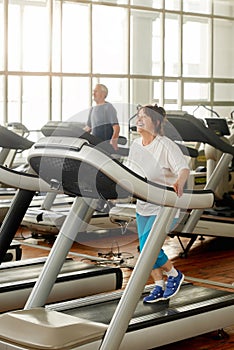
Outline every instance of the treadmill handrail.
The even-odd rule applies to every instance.
[[[38,148],[36,144],[31,150],[28,157],[29,162],[33,168],[32,160],[35,159],[45,157],[57,159],[65,159],[77,161],[84,164],[87,164],[97,170],[95,174],[98,172],[107,176],[112,181],[132,196],[136,198],[160,205],[185,209],[200,208],[208,208],[213,206],[214,200],[214,195],[212,191],[208,190],[197,191],[185,190],[183,196],[179,197],[172,188],[163,186],[159,184],[153,183],[133,172],[117,160],[102,152],[98,149],[90,145],[85,141],[80,139],[55,137],[51,139],[54,148],[47,147],[45,144],[45,148]],[[56,176],[61,176],[61,170],[57,173],[55,169],[55,179],[64,187],[64,191],[66,191],[66,186],[65,179],[56,179]],[[82,196],[94,198],[90,194],[90,187],[86,188],[82,187]],[[83,178],[81,177],[77,183],[78,187]],[[96,179],[92,179],[91,184],[95,183]],[[87,179],[84,179],[87,185]],[[56,150],[56,142],[58,146]],[[33,170],[38,171],[38,169]]]
[[[21,172],[16,171],[12,169],[10,169],[0,165],[0,182],[10,187],[20,189],[32,191],[49,192],[55,192],[55,190],[51,188],[51,186],[42,179],[37,176],[37,175]],[[56,190],[56,193],[63,193]]]
[[[0,146],[4,148],[20,150],[25,150],[30,148],[33,144],[33,142],[22,136],[18,135],[14,132],[2,126],[0,126],[0,136],[1,134]]]
[[[216,134],[213,130],[205,126],[205,124],[199,119],[187,113],[181,114],[176,114],[176,111],[175,114],[168,114],[167,117],[168,120],[174,127],[178,132],[183,141],[192,142],[198,142],[207,143],[225,153],[229,153],[234,155],[234,147],[230,144],[218,136]]]

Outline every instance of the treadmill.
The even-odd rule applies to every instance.
[[[1,149],[0,154],[0,164],[10,168],[14,167],[14,161],[17,153],[22,152],[29,149],[34,143],[22,135],[27,134],[28,136],[28,131],[22,124],[18,123],[13,123],[9,126],[11,126],[12,130],[0,125],[0,145]],[[1,223],[6,214],[9,208],[9,204],[11,199],[12,199],[16,192],[15,188],[7,188],[4,184],[0,183],[0,202],[1,206],[0,213],[0,221]]]
[[[34,143],[27,139],[29,133],[28,129],[22,124],[17,122],[9,123],[7,128],[1,125],[0,126],[0,146],[1,150],[0,153],[0,164],[6,167],[11,168],[16,166],[15,161],[16,155],[24,151],[29,149]],[[1,224],[8,211],[11,204],[11,201],[14,196],[16,192],[16,188],[10,188],[6,187],[3,183],[0,183],[0,222]],[[21,251],[19,243],[14,240],[5,256],[5,261],[14,260],[14,255],[16,260],[20,259],[21,255]],[[16,254],[11,254],[14,252]]]
[[[47,304],[89,296],[95,294],[116,290],[121,288],[123,279],[122,272],[120,268],[108,266],[101,266],[74,260],[71,258],[67,258],[64,263],[58,276],[55,284],[47,300]],[[0,266],[0,313],[12,310],[23,308],[46,261],[46,257],[40,258],[27,259],[15,262],[5,263]]]
[[[26,227],[29,229],[42,235],[57,235],[61,227],[69,212],[70,208],[61,206],[47,209],[43,208],[33,208],[29,207],[22,221],[22,226]],[[105,202],[105,207],[100,206],[99,210],[95,211],[87,228],[87,231],[92,231],[107,230],[123,228],[132,219],[130,218],[131,214],[135,215],[134,211],[130,210],[129,205],[122,205]],[[43,134],[46,136],[57,136],[61,135],[66,136],[82,135],[84,131],[80,128],[85,125],[75,122],[62,122],[50,121],[41,129]],[[121,146],[126,145],[127,140],[122,136],[120,136],[118,142],[120,146],[119,149],[115,155],[119,158],[128,154],[128,148]],[[178,144],[184,154],[191,157],[198,157],[198,152],[194,148],[187,147],[180,142]],[[175,128],[168,126],[165,134],[172,139],[178,141],[183,141]],[[96,138],[95,141],[92,135],[86,134],[86,139],[95,144],[102,144],[102,141]],[[121,218],[114,217],[114,213],[116,214],[121,208],[124,213]],[[107,148],[105,144],[105,151],[113,154],[113,149]],[[128,216],[128,211],[130,211],[130,216]]]
[[[47,205],[40,208],[30,205],[30,207],[27,211],[22,221],[22,226],[27,228],[41,235],[57,235],[70,210],[70,206],[60,205],[55,206],[52,202],[50,207]],[[84,134],[84,129],[85,123],[74,122],[70,121],[50,121],[44,125],[41,130],[42,134],[47,137],[56,136],[78,137]],[[113,222],[110,220],[109,211],[114,204],[104,201],[94,213],[87,229],[87,231],[94,231],[115,229],[119,229],[120,227],[119,223]],[[96,137],[95,138],[87,132],[85,136],[92,144],[99,144],[107,153],[113,154],[120,159],[128,154],[128,148],[126,147],[127,139],[120,135],[118,141],[119,147],[118,151],[115,151],[109,144],[109,142],[104,142],[100,139]]]
[[[211,147],[223,153],[219,161],[215,167],[213,163],[213,159],[207,159],[207,170],[208,174],[205,189],[210,189],[215,191],[223,178],[227,176],[228,167],[232,160],[234,153],[234,133],[230,134],[226,120],[218,118],[207,118],[206,120],[208,127],[206,127],[203,121],[185,112],[172,111],[167,113],[167,118],[170,122],[165,129],[165,134],[174,140],[183,144],[190,142],[203,143],[211,155]],[[181,224],[174,231],[169,233],[170,237],[177,237],[182,248],[181,256],[186,257],[193,244],[199,236],[227,237],[234,238],[234,232],[233,228],[234,220],[234,212],[226,208],[219,210],[206,208],[203,210],[193,210],[190,212],[185,212],[181,217]],[[135,206],[131,204],[130,206],[126,204],[120,204],[110,210],[110,216],[113,221],[130,221],[135,219]],[[181,237],[190,238],[186,246],[182,242]],[[198,156],[190,152],[188,156],[193,157]],[[224,139],[223,136],[228,136],[228,139]]]
[[[168,114],[168,119],[178,131],[182,138],[186,142],[193,141],[205,144],[205,154],[208,149],[207,165],[207,175],[206,184],[204,188],[213,190],[215,192],[218,186],[227,175],[229,165],[232,161],[234,154],[234,131],[230,134],[226,120],[217,118],[207,118],[207,125],[210,127],[206,127],[202,121],[185,112],[178,113],[172,112]],[[177,236],[183,250],[181,254],[182,257],[186,256],[196,239],[200,236],[227,237],[234,238],[233,223],[234,225],[233,209],[231,215],[229,209],[226,209],[228,215],[225,215],[225,210],[221,211],[213,209],[205,208],[201,210],[194,209],[190,212],[183,223],[183,227],[178,231],[177,229],[169,235],[173,237]],[[222,152],[221,158],[219,160],[216,165],[213,163],[213,159],[209,159],[211,147]],[[190,238],[190,240],[187,246],[183,246],[180,236]],[[228,136],[229,137],[224,139],[224,136]]]
[[[4,219],[0,229],[0,260],[3,264],[0,267],[0,312],[16,309],[23,307],[34,285],[37,278],[41,271],[47,258],[39,258],[23,260],[19,260],[21,256],[17,255],[18,261],[6,262],[6,258],[15,246],[14,237],[21,223],[26,211],[33,202],[36,192],[50,193],[55,199],[54,205],[58,204],[55,197],[59,194],[60,202],[63,197],[63,204],[66,205],[66,195],[54,188],[39,179],[37,175],[17,171],[0,165],[0,179],[1,183],[14,188],[18,188],[9,208],[7,216]],[[122,287],[122,272],[120,268],[101,266],[76,261],[72,259],[67,259],[57,279],[53,290],[48,298],[48,302],[55,302],[59,300],[65,300],[118,289]],[[77,283],[83,287],[78,289]],[[70,199],[68,204],[70,205],[71,201]]]
[[[19,171],[27,171],[28,164],[27,163],[16,166],[15,162],[15,158],[17,154],[30,149],[34,142],[27,139],[29,132],[23,124],[19,123],[10,123],[7,128],[0,125],[0,133],[1,137],[0,142],[0,146],[2,149],[0,153],[0,164],[5,167]],[[15,196],[16,190],[15,188],[8,188],[2,182],[0,185],[0,222],[1,224],[11,205],[12,199]],[[37,193],[30,204],[30,208],[44,208],[45,194]],[[64,207],[67,204],[71,204],[73,198],[69,198],[65,195],[61,195],[60,197],[55,198],[52,204],[57,207],[64,203]],[[42,131],[44,130],[42,127]],[[47,203],[49,202],[47,199]]]
[[[7,128],[3,126],[0,126],[0,136],[1,134],[0,147],[2,148],[0,154],[0,164],[4,165],[11,168],[15,165],[14,164],[15,158],[17,154],[29,149],[33,144],[33,142],[27,139],[29,132],[23,124],[19,123],[10,123]]]
[[[152,268],[155,258],[164,242],[177,208],[186,209],[202,209],[212,207],[215,197],[211,190],[197,191],[185,190],[183,196],[178,198],[173,189],[153,183],[129,170],[122,164],[84,139],[62,138],[53,138],[49,141],[43,138],[36,144],[29,156],[29,161],[32,168],[48,184],[55,180],[62,190],[76,196],[69,214],[61,229],[43,269],[23,310],[5,313],[0,316],[0,344],[8,350],[37,349],[78,350],[98,349],[103,350],[124,350],[135,349],[140,350],[149,349],[225,327],[233,324],[234,293],[199,287],[185,283],[178,294],[170,302],[165,301],[143,307],[142,300],[145,285]],[[164,206],[161,215],[156,219],[145,246],[144,251],[139,257],[126,289],[122,292],[116,292],[46,306],[46,300],[73,241],[77,238],[77,231],[82,231],[82,226],[88,223],[99,199],[115,198],[126,198],[130,196]]]

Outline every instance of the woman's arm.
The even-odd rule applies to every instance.
[[[182,169],[181,169],[178,176],[176,181],[173,185],[173,187],[175,191],[179,198],[180,197],[181,197],[183,193],[184,186],[189,176],[190,172],[190,170],[186,168]]]

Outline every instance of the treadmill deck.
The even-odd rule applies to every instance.
[[[50,302],[55,302],[82,297],[89,295],[111,291],[121,288],[122,284],[122,272],[120,268],[100,266],[76,261],[68,258],[64,263],[59,275],[47,301]],[[40,259],[32,259],[19,261],[15,264],[6,264],[1,266],[0,271],[5,272],[0,274],[0,312],[23,308],[28,297],[42,269],[46,258]]]
[[[157,324],[169,322],[181,318],[190,316],[199,313],[204,313],[209,310],[222,308],[226,305],[234,305],[234,293],[208,288],[195,286],[190,283],[183,283],[179,292],[175,297],[170,300],[162,301],[155,303],[147,304],[142,301],[144,297],[149,291],[149,285],[145,290],[141,298],[138,303],[130,323],[128,331],[129,331],[139,328],[147,327],[151,324]],[[57,311],[61,311],[67,314],[95,322],[100,322],[108,325],[113,315],[122,293],[117,291],[109,294],[111,298],[109,301],[107,293],[105,299],[101,295],[83,299],[72,302],[64,303],[48,306],[49,308]]]

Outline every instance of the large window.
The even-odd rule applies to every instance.
[[[224,38],[233,38],[234,32],[234,20],[214,19],[214,50],[215,54],[213,64],[214,62],[214,77],[221,78],[234,78],[234,48],[230,41]]]
[[[127,66],[128,60],[127,49],[128,45],[127,26],[127,12],[125,9],[121,8],[102,6],[93,6],[92,27],[92,32],[93,68],[93,72],[101,74],[127,74],[128,71]]]
[[[92,91],[96,83],[107,84],[109,91],[107,100],[116,105],[123,132],[127,132],[128,121],[137,104],[152,103],[159,103],[167,109],[181,109],[207,116],[208,110],[196,106],[203,105],[213,107],[224,117],[229,117],[234,105],[234,48],[232,44],[234,32],[234,2],[230,0],[95,0],[0,0],[0,123],[20,121],[29,129],[39,129],[49,120],[65,120],[72,118],[85,122],[88,110],[93,102]]]
[[[205,19],[201,17],[184,16],[183,19],[183,75],[190,77],[205,77],[210,76],[211,72],[210,73],[211,64],[210,47],[211,43],[209,39],[209,19]]]
[[[177,76],[181,75],[181,64],[180,55],[181,51],[180,42],[180,30],[177,29],[180,28],[180,16],[176,14],[166,14],[165,19],[165,26],[164,45],[165,51],[164,55],[165,69],[165,75],[168,76]]]
[[[5,98],[4,93],[4,79],[3,75],[0,75],[0,124],[4,124],[5,122],[4,116],[5,114],[4,107],[5,103],[4,102]]]
[[[12,71],[16,71],[20,70],[25,71],[49,71],[49,45],[50,41],[49,32],[49,13],[46,2],[41,2],[40,6],[35,6],[33,2],[27,1],[27,5],[23,6],[24,1],[17,1],[10,1],[8,8],[8,69]]]
[[[5,27],[4,24],[4,13],[3,2],[0,0],[0,70],[4,70],[4,63],[5,47],[4,48],[5,41],[4,31]]]
[[[65,2],[62,8],[62,38],[59,31],[54,30],[55,34],[57,33],[58,37],[57,41],[59,42],[61,37],[62,52],[62,61],[61,72],[74,72],[85,73],[87,74],[90,70],[90,37],[89,14],[89,6],[83,4],[67,3]],[[55,64],[59,62],[58,61],[55,56],[53,61]]]

